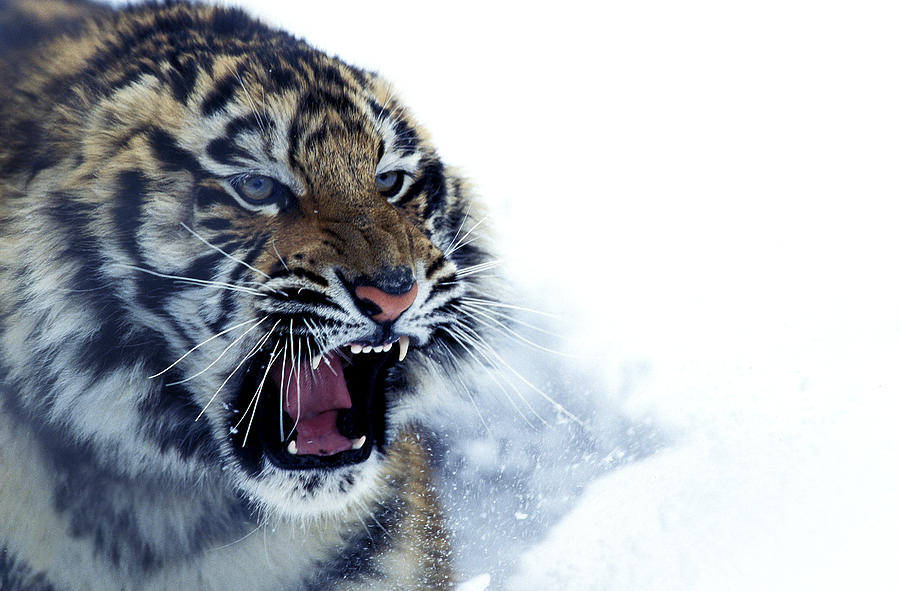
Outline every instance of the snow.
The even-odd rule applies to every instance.
[[[486,375],[473,385],[479,409],[466,399],[436,417],[433,425],[443,449],[442,492],[456,536],[463,590],[900,589],[895,562],[898,487],[896,422],[900,317],[898,203],[900,148],[897,10],[890,2],[818,2],[790,0],[745,3],[653,1],[542,4],[466,2],[430,6],[419,2],[286,4],[256,0],[249,7],[327,50],[387,75],[432,133],[446,161],[465,169],[491,206],[495,231],[520,305],[557,314],[556,320],[524,312],[519,317],[559,336],[552,337],[520,325],[519,331],[560,356],[510,342],[501,354],[524,377],[578,416],[582,425],[569,420],[507,370],[506,394]]]

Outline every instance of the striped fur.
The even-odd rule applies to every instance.
[[[422,403],[435,393],[438,381],[464,368],[475,328],[455,312],[462,298],[490,298],[490,287],[473,270],[488,259],[471,230],[479,216],[463,181],[440,161],[426,134],[385,81],[233,10],[177,2],[115,10],[85,2],[0,2],[0,268],[0,590],[201,589],[439,589],[451,587],[448,542],[431,482],[427,439],[416,428]],[[366,460],[331,467],[285,468],[253,442],[257,432],[272,427],[255,415],[260,398],[247,398],[266,359],[293,354],[306,361],[350,342],[385,342],[400,335],[411,338],[409,357],[376,374],[370,421],[380,428]],[[392,326],[376,325],[352,295],[354,286],[375,280],[390,286],[400,271],[417,280],[416,301]],[[247,178],[271,179],[279,192],[256,204],[237,188]],[[384,193],[374,179],[384,174],[403,182]]]

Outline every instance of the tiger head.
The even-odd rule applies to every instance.
[[[54,63],[54,79],[31,81],[33,92],[55,93],[54,107],[40,114],[43,143],[29,148],[25,135],[10,134],[19,154],[32,150],[29,167],[6,160],[20,191],[5,200],[5,223],[12,238],[4,247],[3,261],[28,288],[4,297],[7,322],[38,328],[28,334],[6,331],[3,346],[12,360],[24,360],[9,375],[23,390],[43,393],[17,402],[26,413],[87,457],[137,475],[156,466],[167,475],[212,482],[221,477],[260,510],[297,518],[341,510],[380,485],[380,468],[398,431],[415,419],[424,383],[482,345],[473,322],[460,317],[459,307],[483,297],[479,270],[487,257],[471,233],[476,218],[463,182],[444,166],[423,129],[380,77],[346,64],[232,10],[174,5],[141,14],[98,34],[103,42]],[[33,260],[15,256],[25,249],[36,249]],[[40,372],[29,359],[43,359]]]

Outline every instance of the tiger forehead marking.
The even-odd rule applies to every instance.
[[[365,74],[315,53],[316,60],[298,61],[302,68],[293,65],[281,52],[261,48],[251,61],[243,56],[208,57],[204,51],[180,55],[180,65],[163,64],[157,73],[145,72],[104,101],[101,120],[92,132],[102,139],[115,132],[118,144],[129,148],[110,155],[107,141],[88,154],[97,159],[84,167],[114,167],[120,160],[123,171],[134,167],[134,148],[147,153],[140,170],[143,177],[169,179],[169,170],[162,174],[155,168],[179,170],[187,160],[196,172],[226,177],[248,170],[268,175],[290,189],[292,214],[272,221],[279,208],[270,205],[261,209],[270,215],[233,220],[238,229],[255,234],[266,232],[290,254],[303,254],[323,266],[343,266],[351,275],[362,276],[402,266],[410,267],[438,254],[407,216],[420,219],[443,197],[437,192],[409,191],[399,210],[377,193],[374,181],[378,170],[398,171],[409,177],[408,184],[429,182],[426,174],[440,173],[440,166],[418,127],[391,98],[390,89],[382,83],[366,83]],[[197,216],[247,218],[240,203],[210,196],[210,207]],[[187,66],[210,61],[210,72],[183,72]],[[270,269],[277,263],[267,250],[259,263]],[[208,182],[211,194],[221,192]],[[150,45],[154,53],[161,51],[157,44]]]
[[[234,10],[179,2],[139,5],[120,10],[80,0],[13,1],[0,4],[0,37],[9,40],[0,59],[0,212],[0,485],[0,586],[18,591],[48,585],[54,589],[442,589],[452,587],[448,544],[431,478],[428,439],[418,426],[429,398],[458,386],[474,352],[487,347],[474,312],[496,303],[495,287],[483,271],[493,266],[480,230],[482,215],[463,178],[443,163],[426,133],[387,82]],[[32,30],[34,39],[11,33]]]

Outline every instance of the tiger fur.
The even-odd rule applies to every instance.
[[[472,232],[478,208],[460,176],[443,164],[425,132],[380,76],[345,63],[235,10],[172,1],[117,9],[80,0],[0,1],[0,294],[0,591],[249,589],[262,590],[446,589],[453,587],[450,546],[432,480],[428,438],[419,425],[423,405],[456,379],[480,338],[459,309],[468,301],[490,299],[491,289],[477,270],[485,267],[488,252]]]

